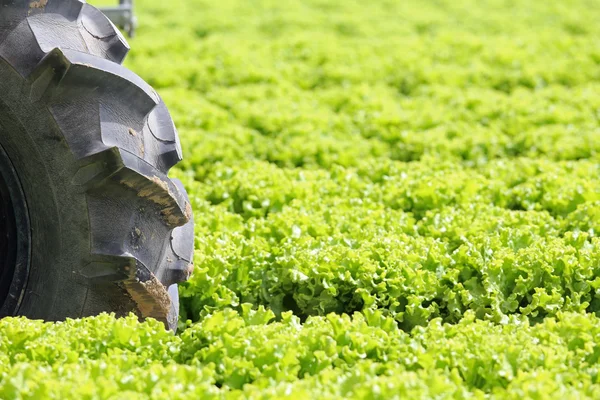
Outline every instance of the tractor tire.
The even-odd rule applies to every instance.
[[[176,329],[178,316],[177,283],[187,280],[191,274],[194,236],[192,212],[188,197],[180,182],[167,176],[169,169],[181,160],[181,149],[176,130],[166,106],[156,92],[139,77],[121,65],[129,49],[127,42],[110,21],[97,9],[79,0],[0,0],[0,317],[18,315],[53,321],[112,312],[119,316],[134,312],[141,318],[151,317],[161,321],[170,329]]]

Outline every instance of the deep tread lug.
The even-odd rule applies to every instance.
[[[173,228],[179,227],[191,221],[192,215],[191,207],[186,197],[175,183],[166,176],[139,158],[117,147],[114,147],[89,157],[83,161],[83,165],[73,179],[77,184],[86,186],[90,190],[101,188],[109,180],[120,184],[135,191],[139,197],[159,206],[161,210],[161,216],[164,223]]]
[[[193,262],[194,244],[194,221],[192,215],[186,224],[173,230],[170,237],[170,245],[165,251],[162,264],[166,266],[158,277],[166,286],[188,280],[192,273],[194,268]],[[189,199],[181,182],[177,179],[173,179],[174,183],[185,196],[186,200],[189,205]]]
[[[119,64],[123,62],[130,49],[129,45],[124,37],[110,20],[101,12],[97,9],[86,4],[83,7],[80,17],[81,24],[85,32],[83,32],[83,38],[88,45],[98,40],[108,44],[107,49],[104,51],[107,58]],[[92,38],[87,37],[88,33]]]
[[[98,256],[95,260],[79,271],[81,275],[91,280],[96,284],[120,282],[124,286],[143,316],[154,318],[164,323],[170,330],[176,330],[179,303],[178,294],[171,289],[174,285],[165,287],[143,263],[128,254],[120,256]]]

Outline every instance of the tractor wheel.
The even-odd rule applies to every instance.
[[[121,65],[130,47],[114,25],[97,9],[80,0],[0,0],[0,316],[21,315],[37,319],[56,320],[93,315],[105,311],[122,315],[133,312],[142,317],[154,317],[175,330],[178,316],[177,283],[187,279],[192,271],[193,237],[192,210],[181,182],[167,177],[168,170],[182,159],[176,130],[166,107],[156,92],[140,78]]]

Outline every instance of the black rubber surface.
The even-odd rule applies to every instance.
[[[29,224],[28,215],[24,194],[15,169],[4,149],[0,145],[0,315],[16,308],[21,300],[24,293],[28,272],[30,251],[31,231]]]
[[[28,280],[22,301],[13,309],[5,313],[54,320],[95,314],[102,311],[113,311],[120,315],[134,310],[140,316],[157,318],[173,328],[177,325],[177,311],[174,285],[188,278],[192,270],[193,240],[193,219],[188,197],[181,183],[168,178],[167,171],[182,158],[176,130],[166,107],[156,92],[139,77],[121,65],[129,48],[124,38],[104,15],[94,8],[79,0],[0,0],[0,142],[16,169],[26,198],[31,228],[31,251]]]

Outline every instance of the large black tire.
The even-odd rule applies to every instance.
[[[111,311],[121,315],[131,312],[163,321],[171,330],[176,327],[178,314],[177,283],[186,280],[192,271],[193,240],[193,219],[189,201],[181,182],[167,178],[168,170],[182,159],[176,130],[166,107],[155,91],[121,64],[129,48],[123,36],[100,11],[80,0],[0,0],[0,202],[6,210],[0,209],[0,238],[4,243],[0,250],[0,316],[17,315],[50,320],[93,315],[103,311]]]

